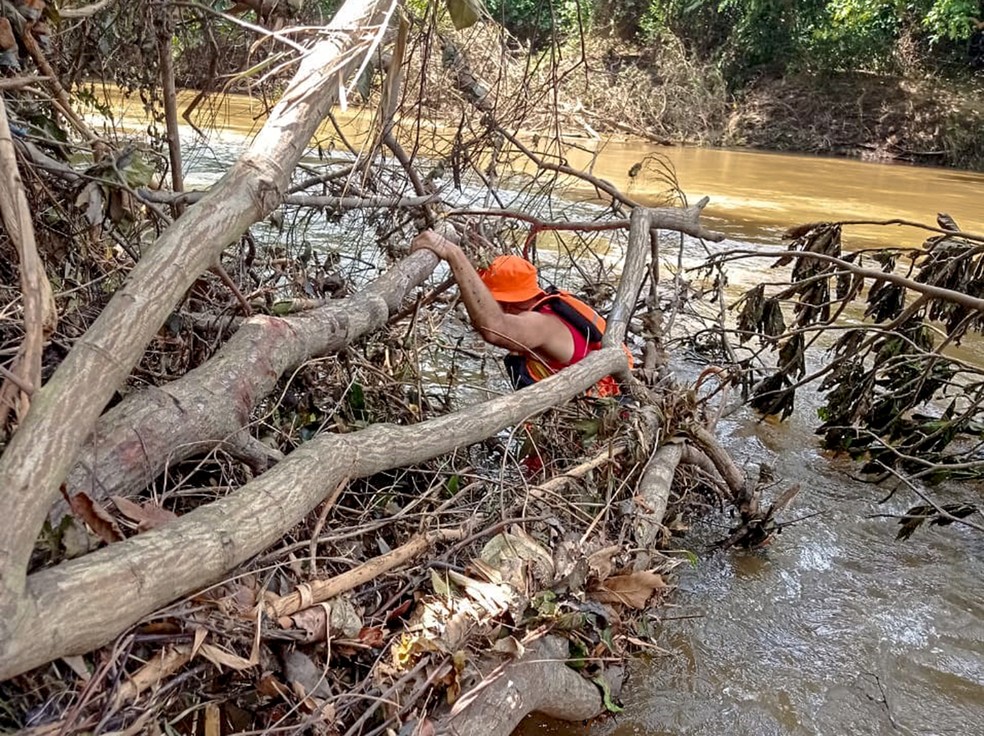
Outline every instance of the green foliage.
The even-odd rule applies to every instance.
[[[981,15],[984,9],[978,0],[935,0],[926,11],[921,22],[930,35],[930,40],[935,43],[945,39],[952,41],[964,41],[970,38],[973,31],[973,18]]]
[[[732,86],[739,86],[761,74],[780,74],[788,71],[887,70],[897,65],[899,45],[907,42],[923,57],[951,55],[968,62],[965,45],[974,32],[973,18],[984,15],[984,6],[976,0],[803,0],[653,0],[637,15],[637,24],[644,37],[654,42],[667,32],[676,36],[691,50],[703,57],[715,59]]]
[[[505,27],[508,31],[519,39],[530,44],[535,49],[541,48],[553,42],[560,42],[570,35],[578,33],[581,28],[590,26],[594,14],[595,4],[590,0],[488,0],[487,5],[490,16]]]
[[[447,8],[456,29],[463,29],[469,27],[478,21],[481,16],[483,8],[481,0],[446,0]]]

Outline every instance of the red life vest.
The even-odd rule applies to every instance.
[[[552,314],[566,323],[571,330],[575,343],[575,353],[570,363],[561,363],[527,353],[507,355],[505,361],[514,388],[519,389],[533,384],[580,360],[592,351],[600,349],[607,322],[588,305],[568,292],[550,287],[542,299],[533,305],[532,310]],[[600,397],[621,395],[618,385],[613,377],[607,376],[595,385],[589,394]],[[586,344],[587,349],[579,356],[578,344]],[[631,367],[633,358],[627,348],[623,345]]]

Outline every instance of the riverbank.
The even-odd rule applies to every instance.
[[[764,76],[739,90],[730,90],[716,66],[696,59],[672,39],[644,48],[601,38],[590,39],[583,48],[567,49],[567,56],[555,66],[530,70],[529,57],[503,55],[492,36],[478,40],[470,39],[465,57],[479,79],[497,81],[488,87],[497,110],[513,106],[516,99],[524,100],[520,124],[527,129],[595,137],[617,134],[641,137],[653,142],[841,156],[879,162],[898,161],[984,171],[984,76],[948,79],[926,72],[909,76],[855,72]],[[427,101],[442,113],[447,106],[446,100]]]
[[[884,75],[846,73],[831,76],[803,75],[763,81],[746,91],[735,101],[721,139],[724,145],[777,151],[837,155],[884,162],[899,161],[946,166],[979,171],[984,169],[984,111],[979,90],[961,89],[954,83],[936,79],[907,79]]]

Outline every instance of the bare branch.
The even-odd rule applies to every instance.
[[[18,420],[26,410],[28,399],[32,392],[28,387],[35,389],[41,385],[41,361],[44,335],[54,330],[57,314],[50,285],[37,251],[32,217],[18,167],[4,102],[0,99],[0,212],[5,230],[16,248],[19,261],[20,278],[24,309],[24,339],[19,347],[7,380],[0,389],[0,427],[4,426],[10,407],[17,407]],[[24,394],[21,402],[19,394]]]
[[[811,258],[835,265],[841,269],[867,279],[886,281],[906,288],[929,297],[948,301],[984,313],[984,299],[974,297],[964,293],[916,281],[897,274],[875,269],[864,268],[840,258],[821,253],[806,251],[786,251],[770,252],[736,249],[713,259],[718,262],[722,262],[747,258]]]
[[[66,19],[82,19],[90,17],[111,6],[117,1],[115,0],[99,0],[91,4],[75,8],[67,8],[63,7],[59,9],[59,17]]]

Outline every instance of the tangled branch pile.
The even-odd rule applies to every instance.
[[[449,59],[453,89],[436,88],[425,72],[401,85],[410,50],[432,47],[438,29],[399,18],[394,39],[381,32],[394,18],[391,3],[349,0],[323,33],[309,33],[297,71],[256,137],[207,193],[185,192],[170,31],[181,12],[155,5],[160,81],[162,137],[139,142],[92,130],[57,77],[19,79],[3,102],[11,121],[0,120],[4,243],[20,268],[5,272],[4,351],[18,356],[5,373],[5,446],[0,461],[0,490],[9,523],[0,528],[0,670],[4,724],[43,733],[291,728],[350,734],[434,728],[463,733],[505,733],[532,709],[581,720],[616,708],[614,664],[628,652],[651,648],[652,623],[674,562],[658,553],[672,516],[738,502],[746,525],[767,520],[739,471],[712,438],[703,405],[669,379],[654,360],[659,228],[720,240],[700,224],[702,207],[643,209],[608,183],[567,166],[560,137],[534,142],[520,137],[523,108],[498,116],[480,91],[466,51]],[[444,285],[424,286],[437,263],[430,253],[405,254],[411,233],[444,220],[456,236],[489,254],[525,245],[556,279],[577,273],[610,311],[605,344],[582,362],[524,391],[494,397],[499,376],[480,372],[486,355],[465,341]],[[383,44],[389,53],[385,90],[365,140],[301,161],[340,88]],[[420,104],[436,91],[455,96],[466,118],[445,136],[453,176],[428,175]],[[46,114],[75,128],[63,141],[28,126],[40,83],[58,86]],[[640,381],[631,375],[622,345],[630,325],[650,345]],[[614,373],[633,401],[598,403],[582,398],[587,388]],[[594,188],[603,206],[555,202],[564,178]],[[623,261],[589,253],[600,232]],[[424,89],[413,109],[400,90]],[[643,329],[632,316],[649,302]],[[647,277],[651,298],[638,301]]]

